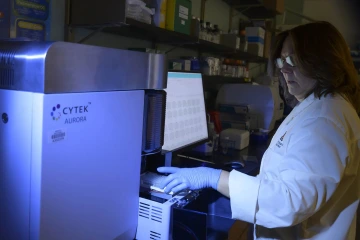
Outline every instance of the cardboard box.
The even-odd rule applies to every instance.
[[[255,55],[262,57],[263,57],[264,51],[264,44],[260,43],[248,43],[248,52]]]
[[[254,37],[249,36],[248,38],[247,36],[247,42],[250,43],[259,43],[264,44],[265,41],[264,38],[253,36]]]
[[[246,30],[246,36],[249,37],[259,37],[263,39],[264,39],[265,35],[265,30],[261,27],[246,27],[245,32]]]
[[[50,12],[51,6],[51,0],[34,0],[30,1],[24,0],[0,0],[0,38],[26,38],[37,41],[41,41],[50,40],[50,24],[51,16]]]
[[[226,46],[236,49],[240,49],[240,45],[241,41],[240,42],[240,37],[235,34],[221,34],[220,39],[220,44]]]
[[[167,8],[166,15],[166,29],[186,34],[190,35],[191,22],[192,18],[192,2],[189,0],[168,0],[166,10]]]
[[[284,13],[285,9],[284,2],[284,0],[264,0],[263,4],[266,8],[274,11],[278,14],[280,14]]]

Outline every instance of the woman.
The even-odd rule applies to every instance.
[[[162,167],[157,170],[163,173],[171,173],[162,184],[166,191],[176,192],[185,188],[196,189],[211,187],[230,198],[232,217],[255,224],[254,237],[258,239],[355,239],[356,221],[356,212],[359,200],[360,184],[359,168],[360,152],[360,121],[357,115],[360,111],[360,90],[355,69],[346,42],[336,28],[327,22],[317,22],[299,26],[291,30],[283,32],[277,36],[269,62],[273,68],[271,73],[277,73],[285,80],[287,91],[296,98],[297,105],[279,127],[263,157],[259,175],[254,177],[243,174],[234,170],[229,173],[221,170],[201,167],[197,168],[184,168]]]

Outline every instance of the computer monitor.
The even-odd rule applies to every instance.
[[[165,122],[164,143],[162,148],[164,152],[172,152],[196,145],[207,140],[208,138],[208,133],[206,115],[202,77],[200,73],[170,72],[169,71],[168,76],[167,88],[165,90],[167,94]]]

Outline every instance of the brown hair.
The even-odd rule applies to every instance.
[[[350,52],[345,40],[339,31],[331,24],[327,22],[321,21],[298,26],[290,30],[285,31],[277,35],[270,53],[269,64],[269,72],[270,76],[278,75],[285,91],[284,95],[287,101],[294,101],[294,97],[290,97],[282,73],[276,68],[275,64],[276,58],[280,57],[283,43],[289,35],[293,43],[297,66],[302,74],[318,81],[315,87],[307,96],[313,93],[316,97],[320,98],[329,94],[332,95],[336,93],[341,95],[350,102],[357,112],[360,113],[360,87],[358,81],[358,76],[351,57]]]

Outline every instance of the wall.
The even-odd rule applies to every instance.
[[[315,20],[319,20],[328,21],[334,25],[343,35],[348,44],[351,49],[354,49],[359,39],[360,41],[360,32],[356,29],[360,22],[360,17],[357,16],[360,5],[360,1],[348,0],[341,0],[343,1],[335,0],[293,0],[293,7],[298,9],[293,9],[290,5],[286,5],[288,1],[284,1],[286,6],[302,14]],[[280,29],[284,30],[295,26],[302,23],[306,23],[309,21],[302,19],[301,22],[299,18],[295,21],[294,15],[287,13],[286,16],[285,26],[279,26],[282,22],[282,18],[280,15],[277,19],[277,22]],[[303,5],[302,10],[303,11],[299,11],[300,3],[301,1]]]
[[[304,0],[304,15],[308,16],[317,20],[323,20],[331,22],[334,26],[338,28],[340,32],[341,32],[351,48],[354,48],[359,38],[360,40],[360,33],[358,30],[358,19],[356,16],[357,13],[356,4],[352,3],[352,1],[346,0],[341,1],[335,0]],[[321,11],[318,10],[321,9]]]
[[[51,40],[54,41],[63,41],[64,39],[64,32],[65,12],[65,0],[51,0],[51,18],[52,16],[51,23]]]
[[[206,3],[204,20],[209,22],[218,24],[220,29],[224,32],[228,32],[229,28],[229,21],[230,7],[226,3],[221,0],[207,0]],[[240,18],[247,18],[237,12],[232,13],[234,14],[232,21],[232,29],[234,29],[238,30],[239,26],[239,22]],[[193,0],[193,5],[194,7],[194,2],[200,2],[200,0],[196,1]]]
[[[284,18],[283,19],[284,15],[278,15],[276,19],[277,23],[280,24],[293,25],[297,25],[302,23],[302,21],[301,17],[299,17],[293,14],[288,13],[286,14],[285,15],[285,22],[283,22]],[[302,12],[303,14],[304,4],[304,0],[285,0],[284,2],[285,8],[287,8],[301,14]]]

